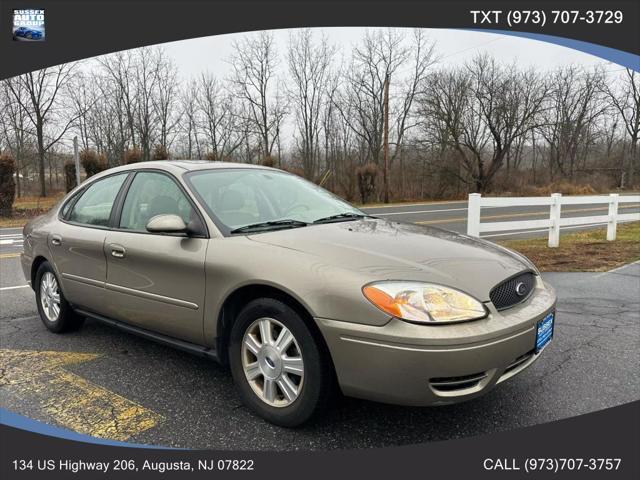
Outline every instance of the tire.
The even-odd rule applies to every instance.
[[[66,300],[59,286],[60,284],[57,276],[49,263],[45,261],[39,267],[36,273],[35,280],[35,289],[37,306],[40,317],[46,328],[52,332],[57,333],[62,333],[76,330],[81,327],[84,322],[84,318],[76,314]]]
[[[229,344],[229,362],[232,375],[244,404],[261,417],[274,424],[286,427],[296,427],[308,421],[326,406],[334,390],[334,376],[330,360],[303,319],[296,311],[280,300],[269,298],[261,298],[249,302],[238,315],[231,329]],[[269,321],[272,342],[263,342],[264,321]],[[293,336],[287,345],[285,339],[284,329]]]

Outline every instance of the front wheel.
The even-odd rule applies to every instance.
[[[330,364],[309,328],[297,312],[281,301],[269,298],[262,298],[250,302],[239,314],[232,328],[229,349],[231,371],[244,403],[260,416],[275,424],[288,427],[295,427],[307,421],[325,405],[332,389],[333,376]]]
[[[60,288],[58,279],[50,264],[45,261],[38,268],[35,279],[35,289],[38,312],[43,323],[47,329],[55,333],[61,333],[77,329],[83,324],[84,318],[77,315],[66,300]]]

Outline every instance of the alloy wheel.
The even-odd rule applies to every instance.
[[[40,298],[42,309],[48,321],[53,322],[57,321],[60,313],[60,293],[58,283],[53,273],[47,271],[42,275],[40,285]]]
[[[303,388],[304,372],[304,363],[301,350],[297,341],[290,330],[278,321],[272,318],[260,318],[252,323],[245,332],[241,350],[243,370],[247,380],[256,395],[264,402],[271,406],[278,407],[285,407],[291,405],[299,396]]]

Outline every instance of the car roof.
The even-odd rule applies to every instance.
[[[87,185],[107,176],[119,173],[125,173],[131,171],[149,169],[161,170],[169,172],[176,176],[180,176],[185,172],[202,170],[245,169],[258,169],[276,171],[282,171],[277,169],[261,165],[241,163],[200,160],[199,160],[160,160],[152,161],[140,162],[109,168],[83,181],[78,188],[86,187]],[[72,192],[76,192],[75,188]]]
[[[100,176],[104,173],[111,173],[122,172],[141,169],[158,169],[168,171],[178,175],[187,171],[205,170],[212,169],[236,169],[240,168],[245,169],[268,169],[273,170],[272,168],[260,165],[241,163],[200,160],[160,160],[158,161],[150,161],[133,163],[108,169],[101,173]]]
[[[199,170],[217,168],[215,169],[234,168],[270,168],[260,165],[231,162],[200,160],[169,160],[167,161],[162,161],[146,162],[152,164],[163,163],[190,171],[193,170]]]

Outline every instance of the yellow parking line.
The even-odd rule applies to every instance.
[[[0,254],[0,259],[15,258],[20,256],[20,253],[9,253],[5,254]]]
[[[45,413],[49,415],[60,425],[77,432],[97,437],[123,441],[155,426],[165,419],[161,415],[139,404],[95,384],[65,369],[68,366],[96,359],[99,355],[74,352],[42,351],[32,351],[0,349],[0,363],[5,371],[0,372],[0,389],[6,389],[17,396],[26,400],[37,402]]]
[[[506,218],[531,216],[540,215],[549,215],[549,210],[545,211],[529,212],[496,215],[486,216],[482,216],[482,220],[488,220]],[[412,222],[418,224],[428,224],[451,223],[467,221],[467,217],[458,217],[449,219],[422,221]],[[561,210],[562,214],[569,213],[575,213],[597,211],[608,211],[608,207],[595,207],[591,208]],[[618,209],[631,208],[638,208],[638,205],[620,205]]]

